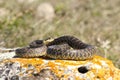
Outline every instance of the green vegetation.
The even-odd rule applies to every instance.
[[[58,1],[52,0],[5,0],[1,0],[0,3],[0,46],[3,47],[19,47],[24,46],[31,42],[32,41],[37,39],[41,39],[49,37],[57,37],[63,35],[72,35],[77,37],[83,41],[91,44],[95,45],[100,48],[100,53],[105,54],[107,58],[111,59],[114,63],[116,66],[120,68],[120,65],[118,65],[120,56],[120,8],[119,10],[120,5],[120,1],[118,0],[68,0],[56,0]],[[45,2],[49,2],[48,3],[52,4],[55,10],[55,16],[53,20],[51,21],[47,21],[41,18],[39,19],[35,17],[37,8],[40,4]],[[3,12],[8,12],[8,14],[1,14],[1,8]],[[20,2],[20,1],[24,1],[25,2]],[[34,2],[29,2],[32,1]]]

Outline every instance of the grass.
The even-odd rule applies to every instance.
[[[60,0],[56,0],[58,1],[52,0],[36,0],[31,3],[28,1],[33,1],[31,0],[27,0],[23,3],[17,2],[21,0],[1,0],[0,5],[0,9],[5,8],[9,13],[8,15],[4,16],[0,16],[0,46],[4,47],[8,47],[12,48],[13,47],[19,47],[24,46],[31,42],[32,41],[37,39],[41,39],[49,37],[57,37],[63,35],[72,35],[77,37],[83,41],[87,43],[95,45],[100,49],[99,53],[104,54],[105,54],[108,59],[112,60],[115,65],[119,68],[120,68],[119,62],[120,54],[120,19],[119,21],[120,15],[120,11],[119,9],[120,5],[120,1],[118,0],[108,0],[110,1],[104,0],[64,0],[66,1]],[[55,18],[51,21],[46,21],[42,19],[37,19],[35,16],[36,9],[40,4],[46,2],[47,2],[52,4],[55,10]]]

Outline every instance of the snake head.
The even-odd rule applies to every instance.
[[[26,53],[29,48],[30,47],[25,47],[23,48],[19,48],[15,50],[15,53],[17,54],[20,53],[18,54],[22,53]]]
[[[46,45],[51,42],[55,40],[54,39],[50,37],[47,38],[43,40],[45,42],[42,42]]]
[[[32,42],[28,45],[32,48],[35,48],[43,46],[44,44],[43,40],[36,40]]]

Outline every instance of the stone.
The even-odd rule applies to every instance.
[[[0,61],[2,61],[4,59],[9,59],[14,57],[15,56],[15,52],[13,51],[16,49],[12,49],[0,48]]]
[[[120,72],[120,70],[115,67],[111,61],[104,58],[100,56],[94,56],[93,59],[86,60],[82,61],[66,60],[57,60],[45,58],[13,58],[4,60],[0,62],[0,79],[11,79],[16,80],[14,79],[23,80],[57,80],[119,80]]]

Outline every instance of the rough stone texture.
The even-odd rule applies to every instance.
[[[114,66],[111,61],[108,60],[99,56],[94,56],[94,58],[89,60],[81,61],[63,60],[56,60],[45,58],[15,58],[4,60],[0,62],[0,80],[8,80],[6,79],[16,80],[20,79],[21,80],[119,80],[120,72],[120,70],[114,67]]]
[[[4,59],[9,59],[14,57],[15,55],[15,54],[14,50],[18,48],[16,48],[10,49],[12,48],[8,49],[4,48],[0,48],[0,61],[2,61]]]

